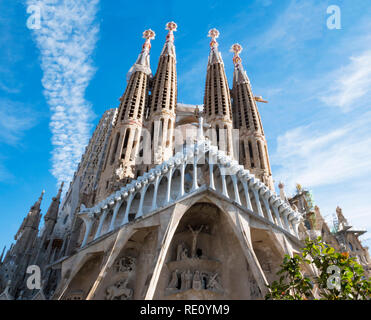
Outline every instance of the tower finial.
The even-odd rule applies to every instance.
[[[62,182],[59,189],[57,197],[61,195],[62,191],[63,191],[64,181],[62,181]]]
[[[38,200],[38,203],[42,203],[41,202],[43,198],[44,193],[45,195],[45,190],[42,190],[42,192]]]
[[[146,73],[147,75],[151,75],[150,63],[149,58],[149,54],[151,47],[150,39],[151,40],[155,38],[155,33],[152,29],[148,29],[143,32],[143,38],[146,39],[145,42],[142,47],[142,50],[137,59],[135,63],[130,69],[127,75],[127,81],[129,81],[132,74],[138,71]]]
[[[234,54],[233,61],[235,65],[241,62],[241,59],[239,55],[242,51],[243,49],[241,45],[237,43],[236,43],[234,44],[233,44],[230,51],[235,53]]]
[[[214,29],[209,30],[208,35],[212,40],[211,39],[210,45],[211,47],[218,46],[218,44],[216,40],[219,36],[220,33],[219,32],[217,29],[213,28]]]
[[[175,22],[171,21],[166,24],[166,28],[165,29],[169,31],[166,37],[167,42],[168,41],[172,41],[172,42],[174,41],[174,37],[173,32],[176,31],[177,31],[177,24]]]
[[[146,39],[145,43],[143,45],[143,51],[146,50],[150,51],[151,45],[150,40],[153,40],[155,37],[155,32],[153,30],[149,29],[148,29],[143,32],[143,38]]]

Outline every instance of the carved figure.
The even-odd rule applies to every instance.
[[[187,248],[183,248],[181,255],[181,260],[189,259],[188,258],[188,250]]]
[[[185,288],[186,290],[191,289],[192,285],[192,276],[193,276],[190,270],[188,270],[185,274]]]
[[[183,243],[180,243],[177,247],[177,256],[176,260],[179,261],[181,260],[183,248],[184,247]]]
[[[193,283],[192,285],[193,289],[197,290],[201,290],[202,288],[202,281],[200,276],[200,272],[199,271],[195,271],[195,273],[193,279]]]
[[[181,274],[181,286],[180,290],[185,290],[186,286],[185,276],[186,272],[187,271],[183,271]]]
[[[176,271],[173,271],[171,280],[170,281],[168,288],[171,289],[176,289],[178,284],[178,270],[174,270]]]
[[[133,290],[129,288],[127,288],[128,279],[124,280],[122,280],[115,284],[110,286],[106,289],[106,300],[114,300],[118,298],[120,298],[120,300],[127,300],[131,298],[133,294]]]
[[[202,230],[204,226],[202,224],[201,227],[197,230],[193,230],[193,229],[189,224],[188,227],[192,234],[192,240],[191,257],[194,258],[196,254],[197,239],[198,235]]]
[[[223,289],[218,280],[218,273],[215,273],[212,277],[211,275],[209,282],[207,286],[208,289],[219,291],[223,291]]]

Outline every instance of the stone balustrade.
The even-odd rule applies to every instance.
[[[298,237],[298,225],[301,220],[300,214],[292,210],[290,206],[251,173],[216,147],[211,145],[209,140],[202,140],[178,153],[173,157],[157,166],[100,202],[92,208],[87,208],[82,205],[79,216],[85,223],[85,235],[81,245],[82,248],[90,241],[94,240],[132,221],[177,201],[192,193],[196,192],[199,188],[208,184],[208,187],[235,202],[239,205],[275,225]],[[205,175],[207,173],[208,178],[206,183],[201,175]],[[96,225],[95,230],[92,225]]]

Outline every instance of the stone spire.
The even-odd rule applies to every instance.
[[[52,198],[52,201],[46,214],[44,218],[45,224],[44,233],[48,235],[50,235],[52,232],[57,221],[59,208],[61,195],[63,188],[64,182],[62,182],[59,190],[57,196]]]
[[[211,29],[208,35],[211,39],[210,46],[210,52],[208,61],[206,81],[204,100],[205,120],[212,126],[214,133],[212,139],[213,143],[218,145],[221,150],[226,151],[229,155],[233,155],[232,136],[232,131],[233,127],[232,122],[232,113],[231,106],[230,91],[224,68],[224,64],[220,53],[218,50],[218,43],[216,40],[219,36],[219,31],[215,29]]]
[[[152,144],[152,164],[158,164],[168,159],[173,155],[174,131],[176,114],[177,94],[176,56],[174,42],[174,36],[173,32],[177,30],[177,23],[170,22],[165,25],[168,32],[166,37],[166,41],[160,56],[157,70],[154,78],[150,97],[148,113],[148,121],[147,126],[151,134]]]
[[[40,211],[41,213],[41,208],[40,208],[43,197],[45,193],[45,190],[43,190],[40,196],[33,206],[31,208],[26,218],[26,222],[24,226],[25,227],[29,227],[38,230],[38,228],[41,216]]]
[[[44,194],[45,194],[45,190],[42,190],[41,194],[37,201],[35,203],[31,208],[31,211],[29,212],[34,211],[40,211],[41,202],[42,202]]]
[[[38,230],[39,222],[40,222],[41,214],[40,215],[41,210],[40,208],[43,197],[45,191],[43,190],[39,198],[38,199],[30,209],[30,210],[27,215],[24,219],[16,235],[15,236],[15,240],[18,240],[23,233],[26,228],[30,228]]]
[[[172,56],[175,60],[176,58],[176,56],[174,42],[174,31],[177,31],[177,24],[174,22],[168,22],[165,29],[168,30],[168,33],[166,37],[166,41],[162,51],[161,54],[161,56]]]
[[[107,154],[104,164],[103,170],[98,189],[98,200],[103,198],[112,192],[128,182],[136,176],[136,170],[135,165],[138,152],[139,142],[141,136],[145,109],[148,97],[149,81],[151,73],[149,57],[151,45],[151,41],[155,36],[155,32],[150,29],[143,32],[144,43],[141,51],[135,63],[129,71],[128,76],[128,83],[125,91],[123,95],[120,99],[120,104],[117,117],[110,135]]]
[[[40,258],[45,258],[46,254],[45,253],[45,248],[52,246],[54,235],[54,229],[57,222],[60,202],[62,192],[63,188],[64,182],[62,182],[59,190],[57,195],[51,199],[52,201],[44,218],[45,223],[42,231],[42,235],[40,241],[38,241],[38,246],[36,251],[36,255],[34,257],[34,264],[40,264]]]
[[[35,248],[35,243],[36,243],[39,230],[39,226],[41,217],[41,211],[40,207],[44,193],[43,190],[39,198],[31,208],[24,220],[15,237],[16,243],[10,249],[8,253],[10,254],[9,258],[13,261],[12,263],[14,266],[14,271],[13,276],[17,278],[13,284],[16,285],[20,279],[22,279],[30,258]],[[8,254],[6,258],[8,258]]]
[[[2,263],[4,255],[6,248],[6,246],[4,246],[2,253],[0,257],[0,265]]]
[[[233,87],[232,91],[234,115],[234,124],[236,129],[239,129],[240,142],[239,153],[240,153],[239,162],[244,165],[246,169],[248,169],[258,178],[274,191],[274,188],[268,153],[267,143],[265,138],[260,116],[252,91],[249,78],[243,68],[241,59],[239,55],[242,50],[242,46],[236,43],[232,46],[231,50],[234,54],[233,60],[234,66]]]
[[[130,69],[127,75],[127,81],[129,81],[131,77],[131,75],[137,71],[140,71],[148,75],[152,75],[151,69],[150,66],[150,53],[151,45],[150,40],[154,39],[155,35],[154,31],[150,29],[143,31],[143,38],[146,38],[145,42],[142,47],[142,50],[137,59],[135,63]]]

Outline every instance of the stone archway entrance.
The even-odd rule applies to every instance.
[[[180,221],[170,244],[159,279],[154,298],[159,299],[236,299],[262,298],[259,296],[252,296],[251,292],[255,291],[251,287],[252,274],[238,239],[225,214],[215,205],[211,203],[201,202],[193,205],[184,215]]]

